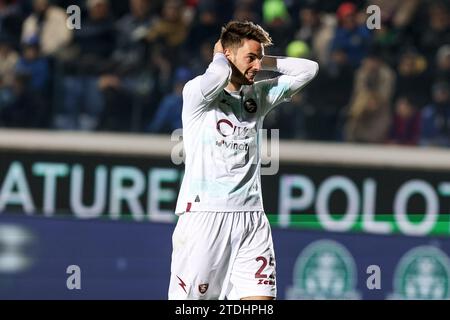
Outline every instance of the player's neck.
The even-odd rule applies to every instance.
[[[240,90],[242,86],[242,85],[237,83],[233,81],[230,81],[226,87],[227,91],[232,92],[236,92],[240,91]]]

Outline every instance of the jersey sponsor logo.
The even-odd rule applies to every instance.
[[[443,300],[450,299],[450,261],[447,255],[439,249],[433,246],[422,246],[411,249],[401,259],[394,273],[393,285],[394,291],[388,298],[398,300]]]
[[[216,128],[219,134],[225,138],[229,137],[240,138],[247,138],[249,133],[255,129],[251,129],[244,127],[234,126],[230,120],[226,119],[222,119],[217,122]],[[249,143],[242,143],[231,141],[226,141],[223,139],[215,141],[218,147],[223,147],[227,149],[238,151],[249,151]]]
[[[354,259],[348,250],[343,246],[335,241],[327,240],[319,240],[308,245],[301,253],[298,257],[294,269],[293,286],[288,288],[286,294],[287,299],[293,300],[302,299],[359,299],[360,295],[356,290],[356,269]]]
[[[248,151],[249,149],[249,145],[246,143],[239,143],[231,142],[233,141],[228,142],[224,140],[219,140],[215,142],[218,147],[223,147],[229,149],[238,151]]]
[[[249,99],[244,102],[244,106],[245,110],[249,113],[256,113],[257,109],[257,105],[254,99]]]
[[[209,284],[200,284],[198,287],[198,289],[200,293],[201,295],[202,293],[202,295],[206,293],[209,287]]]
[[[219,134],[226,138],[227,137],[231,136],[237,138],[246,138],[250,135],[256,135],[256,129],[252,128],[242,127],[238,126],[234,126],[230,120],[226,119],[221,119],[216,123],[216,128]]]

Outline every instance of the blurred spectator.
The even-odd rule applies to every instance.
[[[121,75],[128,74],[137,71],[145,64],[146,50],[147,50],[145,42],[143,40],[149,27],[156,17],[151,10],[151,0],[129,0],[131,12],[122,17],[117,23],[116,26],[117,39],[114,52],[112,56],[114,73]]]
[[[12,46],[12,42],[11,38],[5,35],[3,36],[0,35],[0,88],[7,85],[11,85],[13,80],[14,72],[15,67],[19,57],[18,53],[14,50]]]
[[[353,92],[353,96],[357,96],[362,91],[372,91],[376,93],[379,98],[383,100],[383,103],[389,105],[390,107],[395,87],[395,78],[396,76],[394,72],[387,64],[382,61],[374,48],[363,60],[362,65],[356,70],[355,79]]]
[[[196,19],[193,22],[192,27],[189,32],[189,36],[186,38],[190,40],[186,42],[186,46],[189,52],[196,52],[201,43],[208,39],[215,39],[213,43],[219,38],[220,32],[222,25],[221,14],[218,10],[218,5],[215,3],[218,1],[201,1],[198,6]]]
[[[29,39],[25,39],[22,48],[22,55],[19,60],[16,66],[17,73],[21,74],[25,74],[29,76],[30,80],[30,89],[37,93],[42,92],[46,90],[50,74],[49,73],[49,67],[47,59],[45,57],[41,57],[39,46],[39,40],[35,35]]]
[[[349,117],[345,127],[346,141],[362,143],[381,143],[386,140],[391,122],[391,117],[389,107],[386,103],[383,98],[379,96],[377,92],[364,90],[358,93],[353,102],[350,106]]]
[[[237,2],[244,3],[254,0],[242,0],[238,1],[236,0],[232,1],[214,0],[197,0],[198,1],[197,5],[197,9],[199,13],[205,11],[214,11],[216,15],[217,23],[221,26],[227,23],[231,18]],[[218,38],[219,34],[214,34],[215,37]],[[188,3],[191,0],[184,0]],[[259,8],[261,5],[259,2]],[[256,0],[260,2],[260,0]],[[200,16],[197,17],[200,18]],[[195,19],[194,22],[195,24]]]
[[[304,92],[300,92],[292,97],[292,98],[289,102],[285,102],[268,114],[264,126],[265,129],[281,129],[278,136],[282,139],[299,139],[303,140],[308,139],[312,139],[308,135],[317,124],[314,120],[310,121],[315,110],[308,100],[307,94]]]
[[[316,3],[307,5],[301,7],[298,14],[300,23],[300,27],[295,35],[295,39],[297,39],[306,42],[310,47],[312,52],[311,57],[315,58],[320,65],[328,65],[329,56],[328,52],[328,48],[333,37],[336,26],[336,18],[332,15],[321,15],[317,9],[318,5]]]
[[[100,76],[98,83],[104,101],[104,111],[101,113],[97,130],[115,130],[119,131],[140,130],[144,121],[142,117],[148,117],[147,113],[151,114],[155,111],[145,107],[157,104],[160,96],[158,78],[158,72],[152,63],[150,51],[145,39],[152,24],[156,23],[156,16],[153,11],[152,0],[129,0],[130,12],[121,18],[116,26],[117,40],[113,55],[111,68]]]
[[[100,91],[104,102],[104,107],[102,111],[99,115],[96,129],[110,131],[131,131],[131,116],[133,105],[133,96],[131,92],[125,88],[123,84],[118,77],[111,75],[105,75],[99,78],[98,85]]]
[[[170,134],[174,130],[182,127],[182,120],[181,116],[183,103],[182,96],[182,91],[186,82],[193,78],[191,71],[187,68],[181,67],[175,71],[175,82],[173,92],[164,97],[157,109],[153,119],[146,129],[147,132],[156,133],[166,133]]]
[[[181,0],[169,0],[164,3],[162,11],[161,17],[154,22],[150,27],[146,36],[146,40],[150,43],[153,44],[157,43],[165,47],[170,61],[175,61],[180,58],[181,53],[179,49],[186,39],[190,28],[190,21],[183,15],[184,5]]]
[[[429,4],[428,11],[428,22],[426,25],[425,30],[422,31],[420,41],[420,46],[423,50],[423,52],[428,59],[432,59],[439,48],[443,45],[450,43],[450,14],[448,6],[449,4],[442,1],[436,1]]]
[[[300,58],[306,58],[306,59],[310,58],[311,54],[311,50],[309,46],[306,42],[299,40],[294,40],[290,42],[286,48],[286,56]]]
[[[82,73],[97,73],[104,69],[114,49],[116,36],[114,25],[114,21],[110,13],[109,0],[87,0],[88,16],[83,22],[82,29],[75,29],[73,43],[74,49],[79,52],[73,61],[77,72]]]
[[[431,81],[428,71],[428,61],[413,48],[407,48],[400,57],[397,67],[397,76],[396,97],[408,95],[413,93],[420,107],[424,106],[429,100],[430,83]]]
[[[203,74],[209,65],[213,58],[213,47],[217,39],[215,38],[210,38],[202,42],[190,59],[189,66],[195,76]]]
[[[393,28],[398,29],[403,29],[407,27],[412,21],[417,11],[422,0],[410,0],[406,1],[402,0],[367,0],[367,5],[377,5],[381,10],[381,17],[385,22],[389,21]]]
[[[293,9],[292,12],[298,12],[300,8],[307,6],[313,5],[321,12],[325,14],[335,14],[338,7],[344,2],[351,2],[355,4],[361,2],[360,0],[347,0],[349,1],[341,0],[329,0],[325,1],[321,0],[284,0],[289,7],[289,9]]]
[[[371,32],[367,29],[366,25],[358,25],[357,20],[357,8],[352,2],[345,2],[339,6],[337,12],[338,26],[331,44],[331,51],[332,53],[337,50],[342,50],[346,54],[351,65],[356,68],[360,63],[366,54],[371,42]]]
[[[43,102],[38,94],[30,90],[29,82],[30,78],[28,74],[23,74],[17,73],[14,78],[11,90],[11,97],[6,105],[0,108],[0,125],[7,127],[36,128],[44,128],[48,126],[48,113],[49,115],[48,105]]]
[[[331,54],[329,66],[320,67],[318,76],[305,88],[308,93],[309,100],[314,107],[314,111],[310,115],[311,118],[307,119],[307,123],[311,122],[315,124],[308,131],[308,138],[315,140],[342,140],[342,128],[345,116],[343,113],[345,108],[349,103],[351,96],[354,80],[354,70],[346,54],[343,50],[336,50]],[[324,88],[326,88],[326,94],[324,94]]]
[[[318,124],[313,121],[307,121],[307,117],[309,120],[314,114],[314,108],[307,99],[307,91],[303,89],[303,91],[293,96],[289,102],[285,102],[268,114],[266,118],[264,128],[267,129],[278,129],[283,128],[279,133],[281,139],[306,139],[310,138],[308,134],[310,130]],[[287,46],[285,55],[290,57],[305,58],[309,58],[311,53],[309,47],[305,42],[298,40],[294,40]]]
[[[406,1],[402,0],[367,0],[367,5],[377,5],[381,10],[381,29],[373,29],[374,37],[374,43],[379,49],[379,55],[383,60],[393,67],[396,65],[399,52],[401,50],[401,46],[410,46],[415,44],[414,38],[418,38],[414,31],[418,22],[413,20],[417,17],[417,13],[422,11],[421,7],[420,7],[423,2],[422,0],[410,0]]]
[[[421,133],[420,144],[423,145],[446,146],[446,147],[450,146],[450,88],[448,83],[437,83],[433,86],[432,95],[433,102],[425,107],[422,112],[421,127]]]
[[[0,0],[0,36],[9,37],[11,41],[11,45],[17,48],[20,42],[20,37],[22,25],[22,13],[18,4],[18,1],[14,0]]]
[[[450,83],[450,44],[449,44],[442,46],[438,51],[436,55],[436,63],[435,78],[437,81],[441,81],[445,82]]]
[[[110,0],[110,11],[112,16],[118,18],[123,16],[129,12],[131,8],[130,7],[128,1],[124,0]],[[164,0],[151,0],[151,2],[152,8],[160,4],[158,3]],[[72,1],[73,4],[73,0],[63,0],[66,1]],[[66,7],[68,6],[64,6],[62,7]]]
[[[290,17],[286,5],[283,0],[264,0],[262,5],[263,9],[263,20],[266,25],[279,25],[290,19]]]
[[[286,6],[283,0],[264,0],[262,5],[263,11],[263,26],[270,35],[275,45],[266,49],[267,52],[273,55],[284,55],[284,50],[294,35],[294,29],[292,26],[292,22]]]
[[[231,19],[259,21],[271,34],[275,45],[266,49],[265,54],[305,57],[318,61],[321,67],[317,78],[298,95],[268,116],[265,125],[271,128],[284,128],[280,133],[282,137],[330,141],[345,140],[364,142],[389,142],[415,145],[419,129],[424,126],[421,138],[422,144],[448,145],[446,94],[442,84],[450,82],[449,0],[326,0],[168,0],[84,0],[79,3],[83,10],[81,30],[70,31],[66,26],[66,7],[74,3],[69,0],[0,0],[0,120],[4,126],[47,126],[43,118],[55,119],[54,127],[66,129],[169,132],[178,125],[176,110],[180,102],[174,80],[182,66],[188,66],[194,76],[204,73],[212,58],[213,46],[220,33],[221,26]],[[366,29],[367,5],[378,5],[381,9],[381,28],[373,31]],[[273,74],[263,71],[258,74],[259,79]],[[40,39],[40,54],[36,47],[35,39]],[[389,111],[392,101],[396,102],[391,115]],[[36,110],[44,110],[44,116],[37,115]],[[20,57],[17,52],[25,40]],[[440,83],[431,90],[432,83]]]
[[[256,11],[252,8],[250,4],[247,4],[240,2],[235,6],[235,10],[234,10],[232,19],[242,21],[252,21],[259,24],[261,23],[261,18],[258,16]]]
[[[45,55],[55,55],[71,41],[72,36],[72,32],[66,25],[67,14],[62,8],[49,4],[49,0],[33,0],[33,13],[24,21],[22,31],[22,41],[29,39],[34,36],[38,37],[40,40],[41,52]]]
[[[419,111],[417,107],[412,99],[404,96],[397,99],[395,106],[393,121],[390,131],[389,140],[388,142],[393,144],[412,145],[417,145],[420,137],[420,128],[421,116]]]
[[[71,48],[72,54],[77,53],[73,56],[67,55],[70,58],[64,63],[65,75],[63,79],[64,93],[63,109],[57,117],[55,125],[57,128],[91,130],[95,129],[98,123],[98,117],[103,108],[103,100],[97,84],[99,75],[106,70],[110,63],[111,54],[114,48],[115,42],[115,36],[114,23],[109,10],[109,0],[87,0],[88,14],[88,18],[83,21],[83,27],[74,31],[74,42]]]
[[[98,84],[102,94],[104,103],[104,109],[100,116],[98,130],[123,131],[142,131],[144,123],[147,124],[148,119],[152,118],[155,112],[155,106],[158,105],[162,98],[168,91],[171,83],[172,67],[161,47],[155,46],[150,52],[145,60],[145,64],[138,72],[134,73],[130,76],[120,78],[114,75],[103,75],[99,80]]]
[[[99,116],[97,130],[109,130],[126,131],[132,129],[132,113],[136,111],[136,101],[142,96],[148,97],[152,92],[155,81],[146,77],[142,77],[143,71],[146,70],[147,64],[148,48],[144,39],[150,26],[156,18],[151,0],[129,0],[130,12],[121,18],[116,25],[117,40],[115,48],[111,59],[112,63],[106,72],[101,75],[98,81],[98,87],[101,93],[104,105],[103,110]]]
[[[356,70],[352,96],[350,101],[348,119],[341,119],[346,122],[345,127],[345,135],[347,140],[359,142],[383,142],[387,134],[387,130],[390,123],[390,117],[391,103],[394,91],[395,83],[395,74],[393,70],[379,58],[373,48],[362,62],[361,66]],[[370,134],[375,135],[370,138]]]

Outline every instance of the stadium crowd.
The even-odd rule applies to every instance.
[[[266,128],[281,128],[280,137],[287,139],[421,145],[450,146],[450,0],[362,0],[358,1],[326,0],[88,0],[84,1],[58,0],[0,0],[0,127],[43,128],[58,130],[75,130],[168,133],[181,126],[182,87],[186,81],[204,72],[212,58],[213,47],[223,25],[230,19],[250,20],[260,24],[272,35],[274,45],[266,49],[266,54],[302,57],[317,61],[321,67],[318,76],[299,94],[273,111],[265,121]],[[81,29],[68,29],[66,8],[74,4],[81,7]],[[381,7],[381,26],[372,30],[367,27],[367,7],[373,4]]]

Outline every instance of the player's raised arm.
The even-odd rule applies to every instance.
[[[287,99],[291,98],[295,94],[301,90],[305,86],[317,75],[319,68],[318,63],[308,59],[288,57],[264,56],[262,60],[262,69],[274,71],[281,73],[281,76],[271,79],[260,81],[258,84],[267,96],[268,110]]]
[[[189,118],[200,116],[209,105],[222,91],[228,84],[231,77],[232,71],[230,64],[224,53],[224,50],[220,40],[215,43],[213,58],[205,73],[188,82],[183,89],[183,117],[184,121],[188,121]]]
[[[268,56],[264,56],[262,62],[262,70],[270,70],[279,72],[284,75],[288,76],[290,80],[290,84],[289,88],[292,94],[296,93],[316,76],[319,69],[319,66],[317,62],[311,60],[300,58],[284,57]]]
[[[232,71],[230,64],[224,53],[224,49],[223,48],[220,40],[218,40],[215,45],[214,50],[213,60],[208,67],[206,71],[200,78],[200,87],[203,97],[207,100],[211,100],[215,98],[227,85],[230,79]]]

